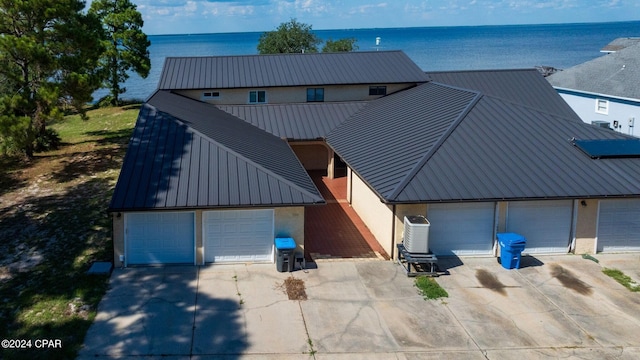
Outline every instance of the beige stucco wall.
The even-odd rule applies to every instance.
[[[274,237],[290,237],[294,239],[299,251],[304,252],[304,207],[282,207],[274,209]]]
[[[310,142],[305,142],[304,144],[298,143],[289,143],[292,149],[306,170],[327,170],[329,163],[329,148],[321,142],[314,143]]]
[[[274,209],[274,238],[278,236],[294,238],[300,251],[304,251],[304,207],[298,206],[296,207],[283,207]],[[120,267],[124,265],[119,261],[119,256],[125,254],[124,243],[125,230],[124,221],[124,213],[112,213],[113,233],[113,262],[116,267]],[[204,210],[195,210],[196,264],[204,264],[203,227],[202,222]]]
[[[575,247],[574,252],[577,254],[591,254],[595,252],[597,232],[598,205],[600,201],[597,199],[589,199],[585,200],[578,200],[577,203],[577,214],[575,234]],[[582,206],[582,201],[584,201],[586,206]]]
[[[266,91],[266,102],[271,104],[286,103],[300,103],[307,102],[307,88],[315,88],[320,87],[324,88],[324,102],[372,100],[381,96],[369,96],[369,84],[363,85],[344,85],[322,86],[277,87],[257,88],[225,89],[212,89],[178,90],[176,93],[201,101],[205,101],[214,104],[249,104],[249,91],[262,90]],[[412,86],[414,84],[370,84],[373,85],[387,85],[387,95]],[[203,98],[203,91],[215,91],[220,93],[220,97],[216,99],[207,99]]]
[[[392,206],[382,203],[378,196],[353,172],[350,179],[351,184],[350,188],[351,194],[347,196],[351,201],[352,206],[388,255],[393,253],[393,225],[394,219]]]
[[[120,213],[111,213],[113,226],[112,230],[114,253],[113,261],[114,267],[121,267],[125,264],[119,260],[120,255],[124,256],[124,214]]]

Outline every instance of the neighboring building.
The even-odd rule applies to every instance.
[[[304,170],[321,170],[332,178],[338,160],[347,164],[348,200],[389,255],[396,256],[395,246],[402,240],[404,215],[426,215],[430,222],[430,250],[439,255],[496,255],[496,232],[519,232],[526,236],[528,253],[553,253],[609,251],[640,251],[640,152],[592,158],[580,149],[581,140],[627,141],[629,137],[583,123],[536,70],[447,72],[424,74],[404,53],[395,51],[330,54],[300,54],[167,59],[157,92],[142,107],[110,206],[114,224],[114,262],[124,258],[124,265],[158,263],[203,263],[233,261],[272,261],[271,245],[275,236],[292,236],[304,250],[304,207],[322,205],[324,201]]]
[[[607,45],[602,51],[605,55],[579,65],[555,73],[547,78],[548,80],[584,122],[610,128],[621,133],[640,137],[640,76],[640,38],[620,38]]]

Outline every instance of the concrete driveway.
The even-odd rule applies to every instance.
[[[640,255],[596,255],[601,264],[572,255],[523,258],[523,268],[509,271],[502,268],[494,258],[452,258],[439,262],[451,273],[436,279],[450,293],[447,299],[425,301],[397,264],[383,261],[318,262],[317,268],[290,274],[276,272],[274,265],[221,265],[206,267],[173,267],[116,269],[111,277],[111,288],[101,302],[97,316],[85,339],[79,358],[86,359],[98,357],[115,358],[137,357],[171,359],[443,359],[523,359],[558,358],[603,359],[640,359],[640,293],[632,293],[601,272],[602,266],[617,268],[640,281]],[[308,297],[306,301],[290,301],[281,286],[289,275],[304,280]]]

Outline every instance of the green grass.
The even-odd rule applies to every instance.
[[[603,268],[603,273],[612,278],[622,285],[628,289],[633,292],[640,292],[640,285],[632,280],[629,276],[625,275],[622,271],[615,269],[607,268]]]
[[[50,349],[0,350],[0,359],[74,359],[96,314],[97,306],[108,286],[108,277],[85,274],[93,261],[112,261],[111,222],[106,212],[138,110],[136,105],[122,108],[108,108],[89,111],[90,120],[84,121],[78,116],[69,116],[63,121],[51,125],[61,136],[64,145],[58,150],[37,154],[29,163],[8,159],[0,159],[0,163],[12,166],[0,166],[0,177],[7,186],[0,189],[0,297],[0,339],[61,339],[63,349]]]
[[[436,282],[434,278],[425,276],[418,276],[415,280],[415,285],[420,291],[422,296],[426,299],[436,299],[446,297],[448,297],[448,293]]]

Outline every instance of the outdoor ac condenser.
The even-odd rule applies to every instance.
[[[429,253],[429,229],[430,223],[424,216],[418,215],[420,216],[404,216],[404,238],[403,243],[406,250],[410,253]]]

